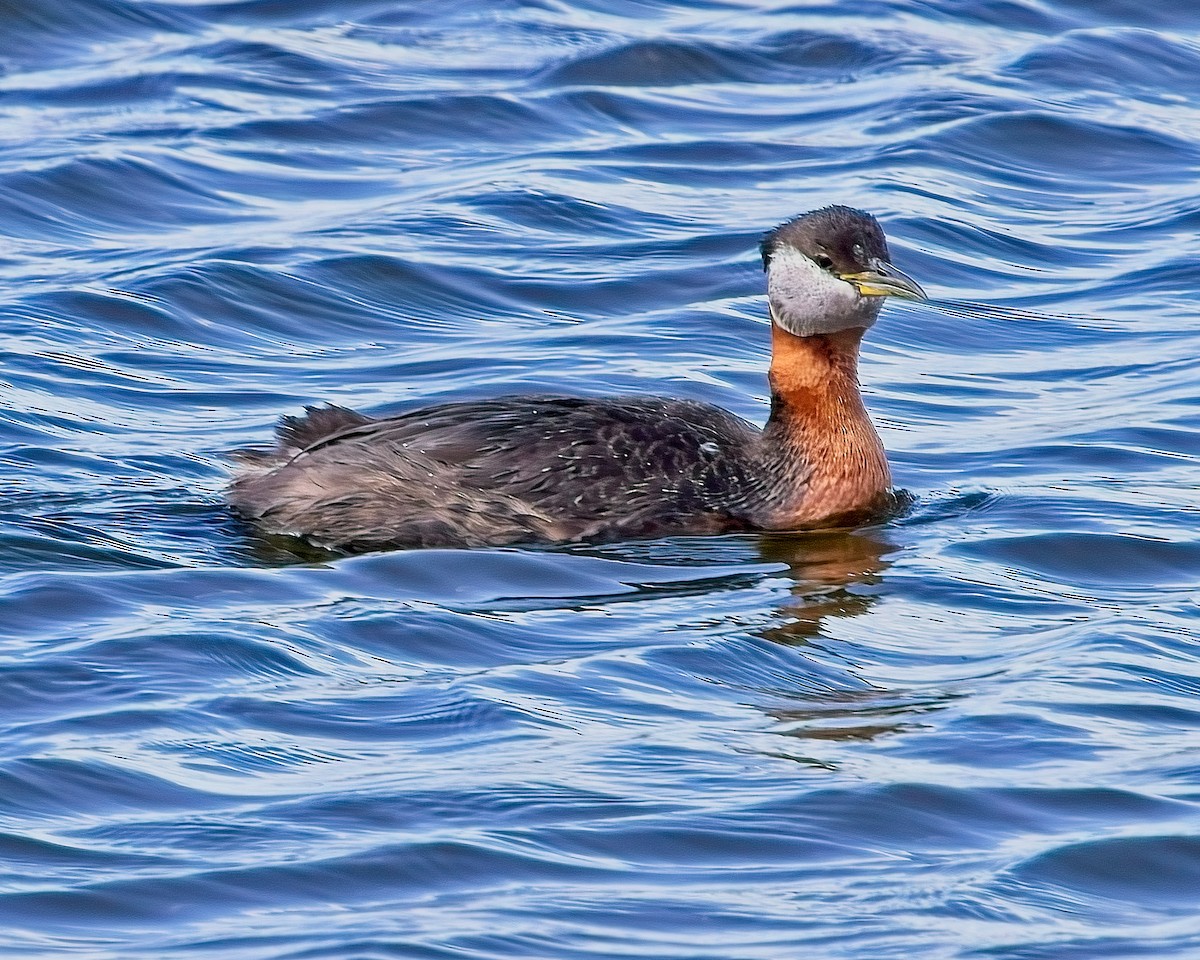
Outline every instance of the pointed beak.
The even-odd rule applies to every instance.
[[[919,284],[890,263],[879,259],[873,259],[870,264],[870,269],[855,274],[841,274],[839,278],[854,285],[862,296],[893,296],[913,300],[926,300],[927,296]]]

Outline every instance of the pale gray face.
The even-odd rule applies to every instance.
[[[853,284],[840,278],[805,254],[786,244],[781,244],[774,253],[767,269],[768,301],[772,320],[785,330],[797,336],[811,336],[831,333],[850,328],[868,328],[875,322],[882,305],[882,297],[863,296]]]
[[[762,242],[762,254],[768,282],[768,300],[773,321],[795,336],[812,336],[856,328],[867,329],[875,322],[885,295],[924,300],[925,296],[919,285],[891,265],[884,234],[873,216],[847,207],[833,206],[801,215],[770,232]]]

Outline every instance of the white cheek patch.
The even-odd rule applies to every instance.
[[[834,276],[794,248],[782,244],[771,256],[768,272],[768,296],[772,319],[784,329],[796,336],[810,336],[830,333],[853,327],[870,327],[878,314],[881,298],[862,298],[852,285]]]

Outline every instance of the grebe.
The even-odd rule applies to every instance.
[[[238,451],[240,470],[228,492],[232,506],[267,532],[300,536],[319,546],[347,552],[405,547],[505,545],[522,542],[598,541],[650,536],[832,527],[864,521],[889,504],[892,483],[884,449],[862,402],[856,374],[860,342],[887,296],[924,300],[920,285],[892,266],[883,231],[872,215],[843,206],[831,206],[796,217],[767,233],[761,244],[771,323],[770,416],[763,430],[720,408],[698,401],[652,397],[589,398],[535,395],[442,404],[379,420],[332,405],[281,419],[275,449]]]

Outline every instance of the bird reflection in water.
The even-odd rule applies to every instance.
[[[872,740],[881,735],[920,729],[919,716],[942,707],[955,696],[944,692],[882,687],[862,676],[863,671],[828,636],[829,621],[865,615],[882,597],[883,576],[899,546],[888,538],[888,527],[872,527],[853,530],[831,530],[796,536],[761,536],[758,546],[764,560],[786,563],[792,584],[789,601],[778,608],[776,623],[754,632],[770,642],[811,650],[816,656],[805,655],[812,669],[799,669],[786,690],[780,684],[758,692],[767,696],[757,705],[777,723],[773,733],[806,740]],[[829,763],[781,749],[774,754],[820,767]]]
[[[888,542],[881,528],[865,528],[857,530],[831,530],[802,535],[763,535],[757,547],[765,561],[788,564],[788,576],[795,581],[791,591],[792,600],[780,609],[780,623],[760,631],[759,635],[774,642],[788,644],[805,644],[820,636],[821,624],[828,618],[854,617],[866,613],[877,599],[877,594],[870,589],[881,582],[881,575],[890,563],[884,557],[898,548]]]

